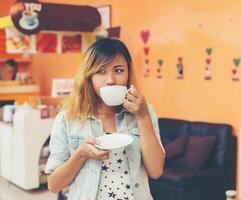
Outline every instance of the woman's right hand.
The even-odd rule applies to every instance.
[[[90,139],[87,139],[81,144],[77,150],[82,156],[87,158],[88,159],[104,160],[109,158],[109,155],[110,151],[104,150],[100,150],[94,146],[94,144],[98,144],[99,141],[97,139],[93,138],[88,138]]]

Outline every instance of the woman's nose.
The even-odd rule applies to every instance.
[[[112,73],[108,74],[108,76],[106,82],[107,85],[115,85],[116,83],[115,75]]]

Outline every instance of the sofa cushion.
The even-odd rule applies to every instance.
[[[163,174],[159,179],[155,180],[156,185],[157,184],[164,184],[169,186],[170,187],[190,186],[198,184],[204,184],[208,182],[213,182],[211,181],[218,180],[222,181],[224,180],[224,176],[222,170],[223,169],[213,168],[196,171],[197,170],[181,169],[172,169],[168,168],[164,170]]]
[[[214,135],[217,137],[217,142],[216,140],[215,146],[210,156],[210,160],[209,165],[211,166],[222,167],[222,168],[226,166],[226,164],[224,163],[230,162],[230,158],[225,155],[228,151],[232,145],[228,143],[234,139],[232,138],[234,138],[231,133],[232,133],[232,128],[230,125],[224,124],[211,123],[203,122],[191,122],[189,128],[188,133],[192,135],[197,135],[201,136]]]
[[[182,136],[175,140],[169,143],[165,146],[164,146],[166,154],[166,162],[167,164],[180,156],[185,152],[186,142],[187,144],[188,138],[190,136],[186,135],[184,136]]]
[[[188,140],[186,145],[185,152],[181,157],[171,163],[171,166],[175,168],[180,168],[187,169],[198,170],[204,165],[208,158],[216,140],[216,136],[212,135],[208,136],[189,136]]]

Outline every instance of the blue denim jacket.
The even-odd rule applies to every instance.
[[[104,134],[101,120],[94,117],[88,117],[85,123],[81,124],[78,119],[70,121],[65,120],[65,112],[60,112],[56,117],[52,130],[49,148],[50,148],[50,155],[47,163],[45,172],[48,174],[56,168],[66,162],[69,158],[84,140],[90,137],[97,137]],[[136,200],[152,200],[148,182],[148,177],[141,158],[140,137],[135,115],[122,108],[121,112],[116,114],[115,117],[117,132],[121,134],[130,134],[134,139],[133,143],[125,148],[126,154],[128,159],[133,190],[135,194]],[[69,186],[69,193],[68,200],[95,200],[97,195],[101,171],[101,161],[92,159],[88,159],[85,163]],[[156,135],[162,148],[162,146],[160,138],[157,118],[152,106],[148,105],[149,110]]]

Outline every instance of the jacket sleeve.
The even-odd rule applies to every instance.
[[[158,123],[158,119],[156,114],[154,110],[152,105],[148,104],[148,108],[151,118],[155,134],[162,149],[163,149],[164,154],[165,156],[165,150],[162,144],[161,138],[160,136],[160,132]]]
[[[54,169],[61,165],[67,160],[69,159],[70,155],[70,151],[68,143],[67,130],[66,123],[64,117],[65,112],[60,112],[56,117],[54,121],[52,130],[50,138],[49,148],[50,152],[50,156],[49,157],[46,165],[45,172],[46,174],[50,174]]]

